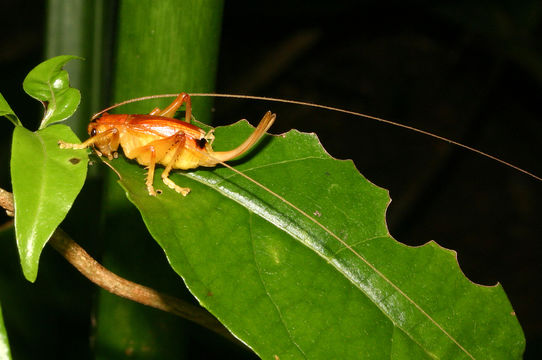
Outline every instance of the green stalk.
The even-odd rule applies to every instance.
[[[221,21],[222,1],[213,0],[201,1],[128,1],[122,1],[119,11],[117,60],[114,79],[115,83],[114,98],[115,102],[145,95],[185,92],[205,92],[214,90],[217,63]],[[117,111],[124,112],[148,113],[155,106],[164,107],[174,99],[161,99],[127,105]],[[194,114],[199,121],[209,122],[212,99],[197,98],[193,100]]]
[[[49,0],[47,4],[47,17],[45,43],[45,59],[60,55],[76,55],[85,59],[81,61],[71,61],[65,68],[69,73],[71,85],[81,91],[82,100],[78,111],[66,122],[81,139],[88,136],[86,129],[92,113],[96,112],[103,107],[105,98],[104,85],[103,79],[107,78],[102,65],[106,51],[105,47],[107,43],[104,33],[107,25],[106,21],[111,10],[111,6],[106,6],[103,0]]]
[[[144,95],[185,92],[207,92],[213,90],[216,72],[223,1],[208,0],[156,1],[126,0],[119,3],[114,69],[112,78],[114,84],[113,103]],[[191,334],[198,331],[194,325],[173,316],[116,297],[102,291],[99,297],[96,318],[96,352],[98,358],[111,358],[127,352],[136,357],[168,359],[189,357],[195,351],[188,348]],[[190,298],[181,279],[170,268],[162,251],[148,233],[138,212],[127,201],[123,192],[116,183],[116,175],[112,174],[107,189],[108,193],[105,212],[107,219],[105,227],[106,247],[103,261],[107,267],[129,279],[175,295]],[[147,113],[157,106],[162,108],[174,99],[135,103],[115,110],[121,113]],[[198,120],[209,122],[211,113],[211,99],[196,99],[193,103],[193,113]]]

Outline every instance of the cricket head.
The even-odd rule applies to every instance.
[[[111,158],[117,150],[119,146],[118,126],[124,124],[126,115],[112,115],[105,113],[103,116],[90,122],[87,129],[88,133],[93,140],[93,144],[94,148],[107,157]]]

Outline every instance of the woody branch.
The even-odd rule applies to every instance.
[[[194,322],[238,344],[243,346],[222,324],[206,311],[201,308],[169,295],[157,291],[153,289],[127,280],[115,274],[104,267],[95,260],[62,230],[58,228],[49,240],[49,244],[80,272],[92,282],[110,292],[121,297],[174,314]],[[0,205],[9,216],[13,216],[15,211],[12,193],[0,188]]]

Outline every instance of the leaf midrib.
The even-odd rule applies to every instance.
[[[316,250],[322,246],[313,246],[321,244],[308,241],[302,238],[314,239],[310,233],[299,227],[296,223],[289,221],[272,221],[271,218],[282,219],[284,216],[278,210],[272,211],[278,215],[273,215],[262,203],[254,198],[246,203],[241,200],[247,198],[243,196],[233,196],[234,192],[224,190],[228,187],[220,186],[225,180],[239,174],[234,173],[228,177],[221,175],[222,180],[217,182],[211,180],[194,172],[183,172],[181,174],[199,182],[213,189],[269,222],[290,235],[306,246],[329,263],[363,293],[389,320],[395,326],[405,333],[413,342],[418,343],[413,337],[411,333],[404,329],[378,304],[377,300],[368,294],[354,277],[337,265],[337,262],[342,263],[342,260],[335,257],[336,253],[332,256]],[[373,264],[368,261],[366,257],[355,251],[348,249],[358,258],[366,264],[376,276],[391,286],[404,300],[410,304],[425,318],[434,326],[435,326],[442,335],[446,337],[466,355],[472,359],[475,357],[465,348],[460,344],[458,340],[454,337],[422,307],[412,298],[405,293],[400,287],[387,277]],[[295,162],[307,159],[323,159],[320,157],[306,157],[270,163],[264,165],[242,170],[245,172],[259,168],[271,167],[280,164]],[[292,225],[300,231],[295,232],[291,230]],[[260,206],[250,206],[249,203],[255,203]],[[294,235],[303,233],[307,236]],[[288,226],[281,226],[281,224],[288,224]],[[389,232],[386,234],[381,236],[389,236]],[[257,211],[259,207],[263,211]],[[431,353],[422,347],[429,354]],[[269,217],[264,215],[269,214]]]
[[[46,180],[44,174],[46,174],[47,162],[47,149],[42,137],[39,133],[31,133],[38,138],[41,147],[44,161],[41,164],[39,175],[40,175],[41,181],[39,181],[40,187],[39,186],[38,199],[41,201],[36,201],[37,205],[35,217],[32,223],[32,242],[35,240],[37,232],[38,223],[37,219],[42,219],[41,213],[43,212],[44,205],[44,201],[42,201],[45,191],[45,187]]]
[[[56,108],[56,97],[52,85],[50,81],[46,81],[47,85],[49,89],[50,94],[50,99],[47,103],[45,111],[45,114],[41,122],[40,126],[40,130],[46,127],[47,122],[52,116]],[[52,78],[52,74],[49,74],[48,79]]]

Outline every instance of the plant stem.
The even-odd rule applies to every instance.
[[[83,275],[92,282],[115,295],[182,317],[206,328],[241,346],[244,346],[217,320],[205,310],[172,296],[160,292],[153,289],[130,281],[119,276],[102,266],[62,230],[58,228],[54,233],[49,241],[50,245],[57,251]],[[13,194],[0,188],[0,206],[5,209],[9,216],[13,216],[14,210]]]

